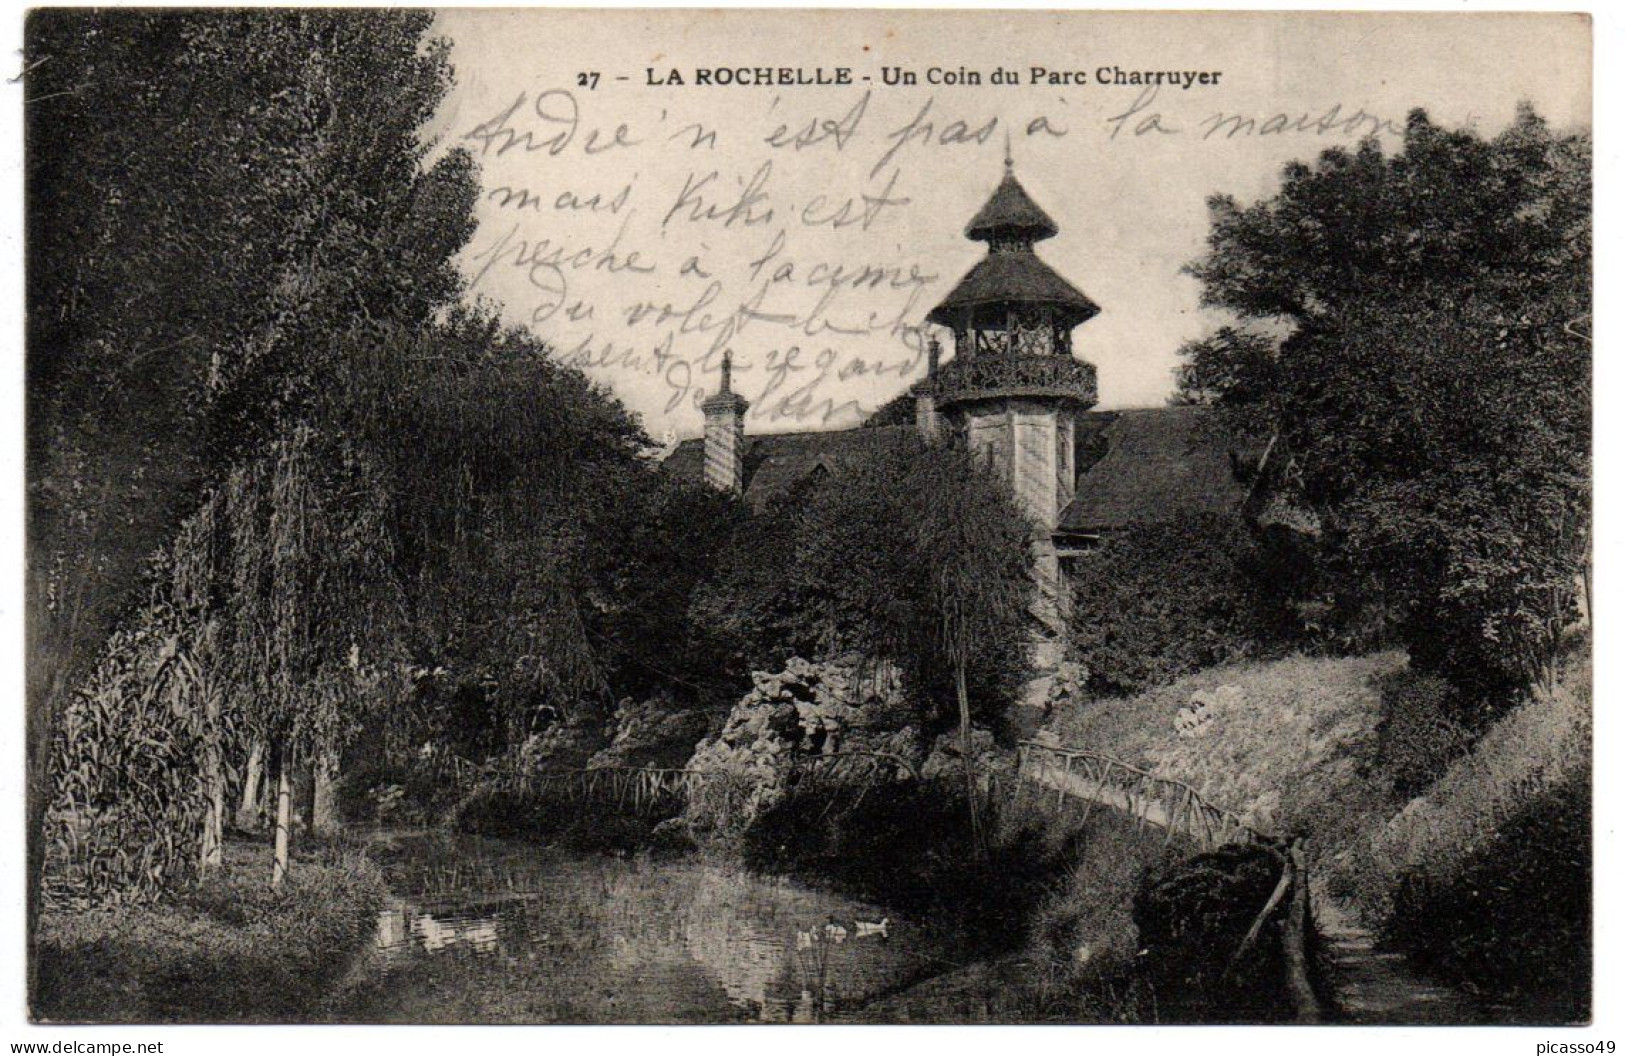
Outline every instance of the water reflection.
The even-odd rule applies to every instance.
[[[579,858],[541,848],[463,837],[427,835],[400,841],[381,856],[398,898],[379,912],[376,935],[380,980],[344,1010],[343,1018],[365,1021],[464,1022],[815,1022],[843,1018],[872,998],[930,973],[940,960],[923,933],[862,903],[777,880],[755,878],[688,862],[655,863],[600,857]]]

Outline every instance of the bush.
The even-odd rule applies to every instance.
[[[1379,768],[1391,779],[1395,793],[1407,799],[1433,783],[1453,762],[1472,746],[1471,733],[1454,719],[1458,692],[1440,675],[1407,669],[1385,676],[1381,682],[1381,716],[1377,728],[1377,755]]]
[[[1237,517],[1208,514],[1162,524],[1138,525],[1106,537],[1095,551],[1076,563],[1072,574],[1073,604],[1070,624],[1072,644],[1089,673],[1088,687],[1099,695],[1124,696],[1204,668],[1259,654],[1278,638],[1260,604],[1250,568],[1254,559],[1252,540]]]
[[[1163,1021],[1269,1021],[1281,1018],[1291,1004],[1283,988],[1285,971],[1280,942],[1279,912],[1266,924],[1250,956],[1229,967],[1246,934],[1279,882],[1284,863],[1279,853],[1254,845],[1229,845],[1146,875],[1134,900],[1134,918],[1144,955],[1142,969],[1156,994]]]
[[[1591,984],[1591,792],[1588,772],[1532,800],[1502,827],[1498,837],[1469,856],[1457,869],[1442,877],[1419,868],[1401,876],[1386,931],[1390,939],[1426,966],[1450,976],[1509,1009],[1513,1021],[1527,1023],[1575,1023],[1589,1020]]]

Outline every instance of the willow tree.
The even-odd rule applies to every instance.
[[[908,534],[924,604],[915,619],[916,632],[951,671],[971,832],[979,852],[987,849],[979,812],[980,799],[974,769],[970,673],[973,662],[992,645],[1005,669],[1025,669],[1027,641],[1035,590],[1030,558],[1034,527],[1016,507],[1005,484],[961,451],[933,449],[921,460],[910,481],[920,499],[921,512]]]
[[[399,646],[401,599],[392,562],[392,544],[383,515],[388,501],[365,462],[343,441],[327,438],[304,424],[232,474],[216,498],[221,537],[215,571],[224,663],[234,695],[234,716],[249,739],[262,741],[274,763],[277,793],[272,886],[280,886],[288,868],[293,776],[302,759],[327,767],[369,709],[384,703],[402,666]]]
[[[491,710],[501,743],[492,750],[512,749],[554,722],[596,726],[599,707],[608,703],[611,666],[602,654],[600,613],[614,607],[621,591],[647,590],[647,584],[605,585],[592,574],[601,552],[618,545],[595,530],[601,512],[652,483],[653,470],[639,454],[648,442],[623,405],[578,372],[560,367],[534,335],[504,327],[486,310],[462,307],[423,331],[397,334],[345,359],[341,384],[334,386],[328,413],[357,444],[372,452],[390,502],[385,512],[396,547],[396,564],[406,600],[410,649],[420,663],[443,670],[443,681],[481,699]],[[457,730],[428,731],[452,739]]]
[[[433,15],[424,11],[166,11],[57,9],[31,12],[25,29],[26,77],[29,598],[29,854],[31,935],[43,858],[42,824],[51,793],[47,762],[55,718],[90,671],[122,614],[133,611],[147,587],[148,559],[229,475],[233,466],[299,421],[326,382],[338,335],[358,325],[420,325],[456,298],[459,288],[452,257],[471,234],[474,187],[468,156],[453,151],[433,161],[420,131],[452,83],[446,42],[425,39]]]

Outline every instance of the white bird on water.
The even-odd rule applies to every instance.
[[[879,922],[855,921],[856,934],[857,938],[872,937],[888,938],[889,917],[884,917]]]

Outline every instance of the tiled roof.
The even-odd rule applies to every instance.
[[[1212,412],[1198,406],[1091,412],[1079,417],[1076,458],[1080,473],[1075,499],[1061,514],[1057,532],[1087,534],[1207,513],[1239,513],[1250,489],[1235,470],[1236,459],[1245,463],[1252,453],[1231,456],[1234,447],[1212,428]],[[883,425],[836,431],[746,436],[744,497],[756,509],[786,495],[823,465],[833,469],[892,446],[910,442],[916,434],[913,425]],[[703,438],[681,441],[664,463],[665,471],[695,482],[704,481]],[[901,418],[913,401],[900,397],[891,412]]]
[[[987,241],[1000,236],[1016,237],[1036,241],[1052,237],[1058,233],[1058,226],[1032,199],[1012,174],[1007,172],[990,198],[967,226],[966,235],[969,239]]]
[[[956,326],[963,310],[1004,303],[1050,304],[1061,308],[1069,326],[1075,326],[1098,314],[1100,310],[1095,303],[1030,251],[990,253],[974,266],[928,316],[929,321],[948,326]]]
[[[1213,429],[1212,412],[1200,407],[1166,407],[1089,414],[1087,437],[1080,429],[1080,473],[1074,501],[1061,513],[1059,532],[1087,533],[1199,514],[1239,512],[1249,487],[1238,478],[1229,443]]]
[[[751,506],[759,509],[790,493],[795,486],[809,478],[821,465],[831,471],[880,451],[911,442],[918,435],[913,424],[832,431],[747,435],[744,456],[744,497]],[[693,438],[680,442],[662,465],[665,471],[696,482],[704,480],[704,438]]]

